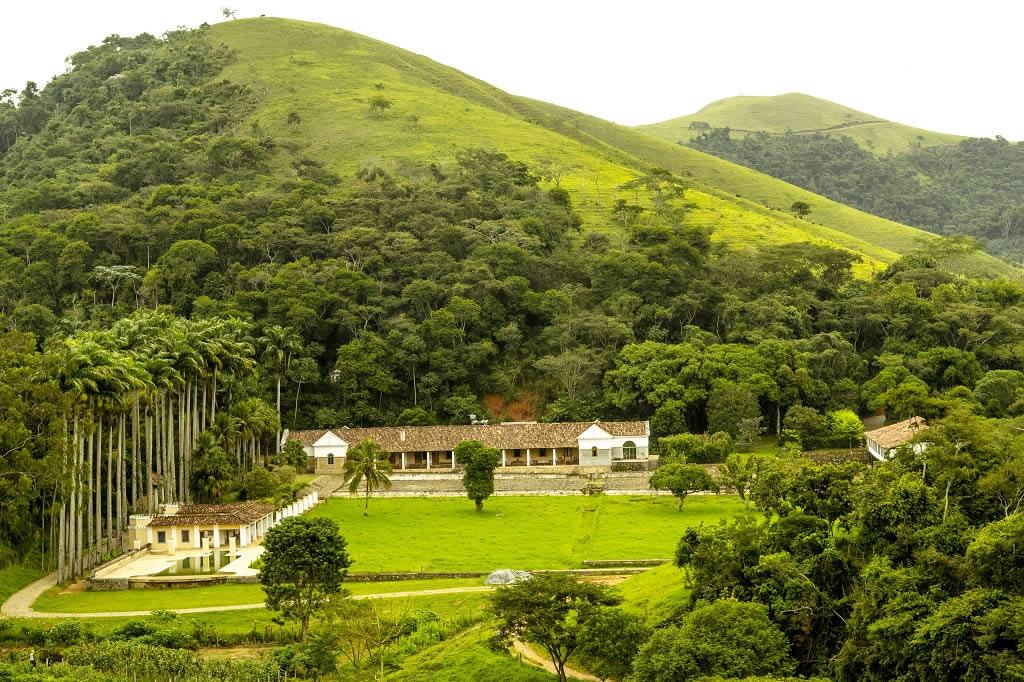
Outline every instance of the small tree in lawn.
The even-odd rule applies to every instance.
[[[791,209],[799,218],[803,218],[811,212],[811,206],[807,202],[801,201],[797,201],[792,204]]]
[[[719,488],[710,475],[703,467],[694,464],[676,463],[671,463],[661,467],[651,476],[650,485],[653,489],[662,490],[668,490],[679,499],[679,511],[681,511],[686,497],[690,493],[706,491],[718,492]]]
[[[311,616],[328,602],[332,596],[338,594],[351,561],[346,551],[346,543],[335,521],[325,518],[291,517],[267,531],[263,543],[265,550],[262,556],[263,564],[259,577],[266,595],[267,609],[282,611],[284,617],[298,620],[301,624],[301,637],[305,641]]]
[[[383,95],[378,94],[370,98],[369,103],[371,110],[376,111],[381,116],[383,116],[387,109],[391,108],[393,102]]]
[[[392,473],[392,468],[387,453],[373,440],[367,439],[353,447],[347,455],[343,470],[344,481],[348,486],[350,494],[356,494],[361,484],[365,484],[365,497],[364,516],[368,514],[368,501],[371,493],[377,489],[391,489],[391,482],[389,477]]]
[[[483,501],[489,497],[494,491],[494,471],[500,461],[500,452],[497,448],[488,447],[479,441],[471,440],[459,443],[454,450],[456,462],[464,467],[463,484],[467,492],[467,496],[476,503],[476,511],[481,512],[483,508]]]
[[[548,574],[536,576],[516,584],[499,588],[491,597],[493,611],[500,622],[495,632],[497,641],[508,646],[514,639],[522,639],[540,645],[548,652],[560,681],[566,680],[565,667],[566,660],[582,643],[583,630],[599,612],[602,606],[614,606],[620,601],[604,586],[593,583],[579,582],[571,576],[558,574]]]

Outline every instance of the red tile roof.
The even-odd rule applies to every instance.
[[[865,438],[869,439],[886,449],[893,448],[908,442],[915,436],[928,428],[924,418],[916,416],[909,419],[889,425],[864,433]]]
[[[244,502],[227,504],[198,504],[182,505],[176,513],[154,517],[150,523],[150,527],[166,526],[221,525],[247,525],[277,510],[276,506],[268,503],[254,502]]]

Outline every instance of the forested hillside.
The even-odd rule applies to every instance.
[[[986,250],[1016,263],[1024,258],[1024,146],[1001,139],[966,139],[955,145],[915,146],[902,154],[879,156],[869,153],[841,131],[829,134],[800,135],[792,133],[777,136],[765,133],[739,135],[727,129],[710,129],[691,139],[690,147],[739,163],[875,215],[947,236],[964,234],[984,242]]]

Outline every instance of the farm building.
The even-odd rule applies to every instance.
[[[350,428],[285,432],[283,441],[294,440],[302,444],[310,460],[310,469],[324,473],[341,470],[349,448],[367,439],[374,441],[390,454],[391,465],[395,470],[455,468],[454,450],[459,443],[468,440],[475,440],[501,450],[501,467],[534,467],[572,465],[583,467],[609,466],[614,462],[648,459],[649,421],[609,422],[594,421],[558,423],[510,422],[495,424]]]
[[[916,416],[909,419],[878,428],[864,433],[869,451],[874,458],[881,461],[888,459],[894,449],[909,442],[919,433],[928,428],[925,420],[921,417]],[[927,443],[918,443],[913,446],[916,452],[920,452],[927,448]]]

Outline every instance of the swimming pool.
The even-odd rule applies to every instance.
[[[214,551],[203,554],[186,556],[176,559],[171,565],[152,575],[165,576],[207,575],[215,573],[232,561],[238,558],[241,554],[227,551]]]

